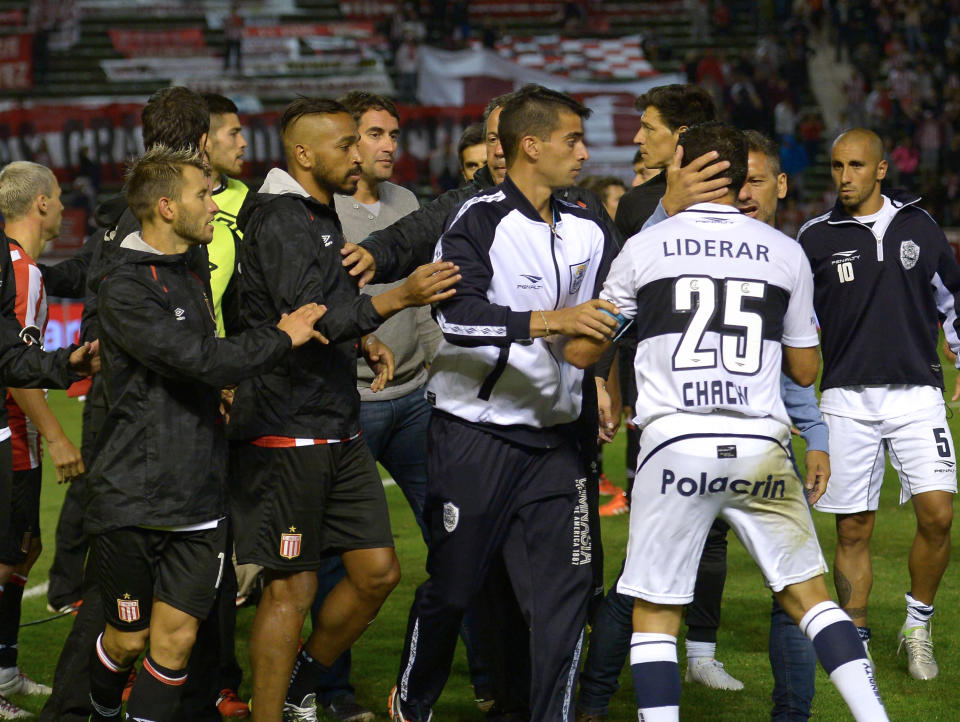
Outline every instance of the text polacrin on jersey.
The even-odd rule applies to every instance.
[[[706,472],[700,472],[699,481],[691,477],[682,477],[678,478],[676,473],[669,469],[663,469],[660,494],[665,495],[670,488],[683,496],[688,496],[730,492],[736,494],[747,495],[763,498],[784,498],[785,479],[778,479],[774,480],[772,475],[767,475],[766,479],[756,480],[736,479],[730,480],[727,476],[716,477],[708,481]]]

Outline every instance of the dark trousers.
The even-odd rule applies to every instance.
[[[414,719],[425,720],[446,683],[462,613],[473,602],[495,560],[502,559],[529,631],[530,687],[529,707],[532,719],[547,722],[573,720],[571,693],[576,677],[592,577],[586,482],[574,440],[552,449],[524,447],[447,416],[434,413],[429,429],[428,482],[425,515],[431,534],[427,563],[429,579],[418,588],[411,611],[398,680],[403,711]]]
[[[51,606],[58,609],[82,598],[84,567],[89,544],[83,528],[83,505],[86,483],[86,475],[82,475],[71,483],[67,489],[56,530],[54,555],[49,574],[48,600]],[[82,440],[81,447],[84,464],[88,469],[92,466],[95,443],[107,413],[102,394],[102,383],[99,375],[95,375],[85,402],[82,417]]]
[[[430,535],[422,517],[427,483],[426,474],[427,432],[431,409],[424,396],[421,387],[404,396],[386,401],[365,401],[361,403],[360,419],[363,436],[374,458],[386,468],[405,496],[426,541]],[[353,697],[355,691],[349,681],[352,662],[350,650],[346,650],[328,669],[317,691],[317,701],[320,706],[328,706],[335,698],[343,696]],[[473,631],[472,612],[467,612],[460,632],[466,647],[471,680],[478,694],[489,692],[489,682],[483,655],[478,649],[477,638],[481,635]],[[317,573],[319,585],[312,610],[315,619],[326,596],[345,575],[345,569],[339,556],[325,561]]]

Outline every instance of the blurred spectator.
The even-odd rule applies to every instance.
[[[100,191],[101,172],[99,164],[94,161],[90,156],[90,151],[89,146],[85,145],[80,147],[77,172],[77,178],[86,178],[95,194]]]
[[[796,107],[792,97],[787,96],[777,104],[774,110],[775,133],[778,142],[783,143],[787,136],[793,137],[796,133],[797,121]]]
[[[935,174],[939,169],[939,159],[942,146],[941,129],[939,121],[932,110],[925,110],[918,124],[916,136],[920,154],[920,171],[925,174]]]
[[[715,33],[720,36],[725,36],[730,28],[732,17],[731,10],[723,0],[715,0],[711,17],[712,26]]]
[[[793,135],[785,135],[780,141],[780,150],[781,170],[789,176],[789,187],[799,202],[805,197],[805,175],[810,163],[810,159],[805,149]]]
[[[710,40],[710,9],[709,0],[684,0],[684,9],[686,17],[689,19],[690,41],[693,43],[705,42]]]
[[[239,2],[232,2],[229,15],[224,22],[224,31],[225,46],[223,62],[223,70],[228,71],[232,66],[238,73],[242,71],[242,47],[244,20],[239,11]]]
[[[417,102],[417,77],[419,62],[419,45],[412,35],[407,34],[404,38],[395,55],[395,66],[397,74],[397,85],[398,95],[401,102],[411,104]]]
[[[914,177],[919,165],[920,156],[919,151],[914,145],[909,135],[903,135],[891,154],[891,161],[896,168],[898,173],[899,184],[905,188],[912,190]]]
[[[465,182],[472,180],[473,176],[486,162],[486,148],[484,128],[483,123],[473,123],[464,130],[459,141],[457,150],[461,175]]]
[[[641,151],[639,149],[635,154],[632,163],[634,173],[634,177],[631,183],[631,187],[635,187],[643,184],[658,174],[661,170],[656,168],[652,169],[647,168],[643,162]]]
[[[460,165],[452,139],[447,135],[439,146],[430,152],[428,159],[428,167],[430,175],[430,182],[433,187],[435,195],[439,195],[447,190],[457,187],[460,183]]]
[[[730,104],[730,121],[739,128],[748,129],[758,129],[763,127],[765,114],[763,101],[749,76],[742,67],[733,72],[733,83],[730,88],[729,94]]]
[[[797,128],[798,136],[804,147],[811,162],[815,161],[819,153],[823,135],[825,129],[823,123],[818,114],[814,113],[806,113],[801,120]]]
[[[580,181],[578,185],[594,193],[601,201],[612,222],[615,217],[620,199],[626,191],[626,187],[622,180],[613,176],[587,176]]]

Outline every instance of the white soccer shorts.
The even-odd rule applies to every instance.
[[[708,530],[718,515],[729,523],[760,568],[773,592],[825,573],[828,569],[818,543],[803,486],[789,455],[790,428],[770,418],[753,418],[715,412],[711,414],[678,413],[658,419],[645,427],[641,436],[637,473],[633,488],[626,565],[617,588],[618,592],[657,604],[682,605],[693,601],[697,569]]]
[[[888,453],[891,463],[899,476],[901,486],[900,503],[904,504],[914,495],[928,491],[941,490],[957,494],[956,462],[954,444],[945,415],[945,406],[941,404],[890,420],[862,420],[822,413],[829,430],[829,447],[831,462],[831,475],[826,492],[814,506],[819,511],[845,514],[877,509],[885,468],[884,449]]]

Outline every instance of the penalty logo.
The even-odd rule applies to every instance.
[[[454,503],[448,501],[443,504],[443,522],[444,528],[448,533],[452,533],[456,528],[458,526],[460,510]]]
[[[296,533],[296,527],[291,526],[288,533],[281,534],[280,549],[280,556],[287,559],[292,559],[298,557],[301,553],[302,537],[302,533]]]
[[[906,240],[901,243],[900,248],[900,260],[905,270],[911,270],[917,263],[920,251],[919,246],[911,240]]]
[[[136,599],[131,599],[129,594],[125,593],[122,599],[117,599],[118,616],[121,621],[130,623],[138,621],[140,617],[139,601]]]
[[[570,289],[569,294],[572,295],[576,294],[580,288],[586,272],[589,260],[589,259],[582,262],[569,265],[570,277]]]

